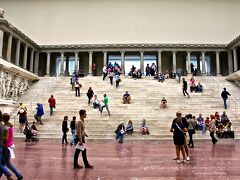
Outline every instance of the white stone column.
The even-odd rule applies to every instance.
[[[202,56],[202,74],[205,74],[206,73],[205,68],[205,52],[204,51],[200,52],[202,53],[201,58]]]
[[[158,73],[162,73],[162,51],[160,50],[158,50]]]
[[[61,52],[61,58],[60,71],[60,75],[63,76],[64,74],[64,52]]]
[[[11,57],[12,43],[12,34],[9,34],[8,37],[7,51],[6,58],[7,61],[11,61]]]
[[[88,71],[89,75],[92,75],[92,58],[93,52],[91,51],[89,51],[89,73]]]
[[[173,72],[176,72],[176,51],[172,51],[172,55],[173,65]]]
[[[237,53],[237,49],[235,48],[233,48],[233,53],[234,67],[234,72],[237,71],[238,71],[238,66]]]
[[[2,57],[3,49],[3,41],[4,33],[1,29],[0,32],[0,57]]]
[[[78,68],[79,67],[78,64],[78,52],[76,50],[75,55],[75,63],[74,67],[76,67],[74,69],[76,73],[79,71]]]
[[[25,45],[24,52],[23,64],[23,68],[26,69],[27,67],[27,61],[28,49],[28,45]]]
[[[121,72],[124,76],[125,74],[125,51],[121,51]]]
[[[47,57],[46,70],[46,75],[44,76],[49,76],[50,74],[50,65],[51,53],[49,52],[47,52]]]
[[[104,51],[103,54],[103,67],[107,65],[107,51]]]
[[[143,76],[144,73],[144,51],[140,51],[140,69]]]
[[[34,54],[34,50],[32,48],[31,52],[30,61],[30,69],[29,69],[32,73],[33,71],[33,64]]]
[[[228,52],[228,65],[229,75],[233,73],[233,67],[232,56],[232,52],[230,49]]]
[[[15,63],[18,67],[19,66],[20,52],[20,44],[21,44],[20,40],[17,40],[16,53],[16,59]]]
[[[36,52],[35,55],[34,70],[34,74],[38,75],[39,61],[39,52]]]
[[[189,74],[191,74],[191,53],[189,50],[187,53],[187,69],[188,67],[187,72]]]
[[[216,71],[217,75],[220,75],[220,62],[219,53],[221,52],[217,51],[216,52]]]

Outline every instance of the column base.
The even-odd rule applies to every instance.
[[[87,77],[88,76],[93,76],[93,74],[92,73],[88,73]]]
[[[51,77],[49,76],[51,75],[47,74],[43,77]]]

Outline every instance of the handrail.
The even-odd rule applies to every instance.
[[[224,87],[214,76],[213,77],[211,73],[209,73],[205,76],[211,77],[213,80],[213,84],[214,86],[214,81],[218,86],[218,90],[220,94]],[[240,104],[235,97],[231,95],[230,98],[231,99],[234,101],[235,106],[234,110],[235,109],[236,112],[237,110],[237,104],[240,108]],[[221,89],[219,87],[220,85]],[[230,100],[229,103],[230,105]]]

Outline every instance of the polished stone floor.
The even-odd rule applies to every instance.
[[[94,169],[81,169],[77,170],[73,169],[72,164],[74,148],[69,145],[62,145],[59,140],[48,140],[42,139],[38,142],[25,142],[21,139],[17,139],[15,143],[17,148],[15,148],[16,158],[12,160],[15,165],[23,174],[26,180],[81,180],[85,180],[130,179],[135,180],[139,179],[143,180],[162,179],[178,179],[176,180],[187,179],[240,179],[240,141],[236,140],[220,140],[218,144],[213,145],[207,140],[195,142],[195,148],[190,150],[191,161],[187,163],[178,165],[172,158],[175,156],[175,149],[172,141],[146,142],[142,141],[136,142],[130,142],[126,141],[122,145],[114,141],[100,142],[87,142],[87,151],[89,162],[94,165]],[[78,163],[82,165],[81,155]]]

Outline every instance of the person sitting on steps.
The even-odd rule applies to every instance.
[[[127,90],[123,96],[123,103],[126,104],[130,104],[131,98],[130,94],[129,94]]]

